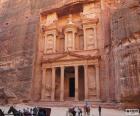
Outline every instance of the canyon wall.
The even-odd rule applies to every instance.
[[[17,101],[26,101],[31,100],[31,96],[34,96],[34,93],[40,89],[35,87],[34,82],[36,81],[35,76],[39,77],[40,70],[39,69],[40,62],[37,56],[39,51],[38,46],[38,41],[40,30],[39,26],[40,20],[40,13],[45,10],[56,9],[71,3],[77,2],[79,1],[83,2],[86,0],[22,0],[0,0],[0,63],[0,87],[5,89],[3,91],[11,91],[16,97]],[[102,99],[106,101],[112,101],[116,100],[119,101],[123,98],[139,93],[140,89],[140,26],[140,4],[139,0],[101,0],[101,17],[103,33],[102,38],[101,56],[100,72],[102,89],[101,94]],[[38,100],[39,96],[35,99]],[[38,83],[40,84],[41,79]]]

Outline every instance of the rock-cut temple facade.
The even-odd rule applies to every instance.
[[[32,101],[48,102],[53,101],[53,102],[58,101],[62,102],[67,101],[84,101],[86,100],[96,102],[122,102],[125,98],[134,96],[139,94],[140,90],[140,4],[139,0],[14,0],[12,3],[11,0],[0,0],[0,55],[0,99],[4,98],[1,96],[7,96],[8,102],[17,101],[23,102]]]

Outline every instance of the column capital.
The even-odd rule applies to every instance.
[[[66,67],[62,65],[62,66],[59,67],[62,68],[62,69]]]
[[[53,70],[55,70],[57,68],[53,66],[52,69]]]
[[[42,70],[47,70],[47,68],[46,67],[42,67],[41,70],[44,71]]]
[[[78,68],[78,65],[74,65],[74,68]]]
[[[86,68],[88,67],[88,64],[85,64],[83,65],[85,69]]]
[[[97,63],[94,65],[97,67],[101,66]]]

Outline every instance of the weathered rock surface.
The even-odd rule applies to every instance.
[[[121,97],[125,97],[132,96],[138,94],[139,94],[140,90],[139,86],[140,84],[140,69],[139,71],[140,63],[140,13],[140,1],[138,0],[132,0],[126,1],[128,0],[122,0],[121,3],[116,11],[112,13],[111,26],[111,44],[112,42],[111,49],[112,47],[111,51],[113,55],[114,59],[111,60],[114,60],[114,71],[115,69],[114,75],[115,77],[120,79],[119,85],[120,87],[118,91],[119,92],[120,92]]]
[[[38,88],[34,87],[34,71],[38,70],[36,66],[40,65],[36,58],[38,48],[37,44],[40,30],[39,29],[40,11],[46,9],[57,8],[74,1],[72,0],[54,0],[0,0],[0,63],[0,87],[8,88],[10,90],[15,94],[18,100],[30,100],[33,93],[37,91]],[[102,87],[101,93],[104,100],[121,100],[120,96],[123,98],[128,96],[135,95],[140,92],[140,0],[121,0],[118,2],[120,0],[100,0],[104,2],[104,9],[100,11],[102,11],[102,20],[104,27],[104,35],[102,35],[103,39],[104,39],[102,48],[103,48],[101,57],[103,57],[100,71]]]

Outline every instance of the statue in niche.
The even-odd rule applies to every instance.
[[[68,48],[72,48],[72,32],[68,32],[67,35],[67,46]]]
[[[51,34],[47,36],[47,49],[52,49],[53,47],[53,35]]]
[[[72,14],[69,14],[68,20],[68,24],[73,24],[72,19]]]
[[[50,96],[51,92],[51,86],[47,84],[46,85],[45,92],[45,96],[48,96],[46,97]]]
[[[92,28],[90,28],[86,30],[87,38],[87,46],[90,48],[94,48],[94,43],[95,39],[94,38],[94,29]]]
[[[96,74],[95,67],[91,66],[88,68],[89,80],[90,84],[89,82],[89,88],[96,89]]]

